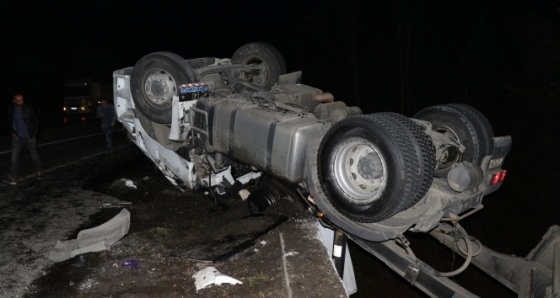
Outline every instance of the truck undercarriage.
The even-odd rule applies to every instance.
[[[337,231],[334,246],[343,245],[346,236],[387,264],[394,271],[431,296],[474,296],[447,278],[459,274],[472,262],[521,296],[556,297],[560,294],[560,239],[557,226],[552,227],[539,245],[525,259],[494,253],[468,235],[458,221],[480,210],[485,196],[499,189],[507,173],[501,166],[512,144],[509,136],[495,136],[488,120],[475,108],[461,104],[446,104],[426,108],[411,117],[389,112],[363,114],[361,109],[335,100],[332,94],[301,83],[301,72],[287,73],[283,58],[274,47],[263,43],[250,43],[239,48],[230,59],[209,58],[185,59],[170,52],[156,52],[141,58],[135,66],[114,71],[114,96],[117,115],[132,140],[154,163],[171,183],[180,189],[204,188],[217,197],[250,190],[248,206],[256,214],[285,196],[298,196],[323,224]],[[415,257],[403,234],[407,231],[430,234],[465,257],[464,266],[452,272],[438,272]],[[334,254],[335,263],[344,261]]]

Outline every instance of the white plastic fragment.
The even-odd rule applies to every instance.
[[[76,239],[65,241],[57,240],[56,244],[48,256],[49,260],[56,262],[61,262],[75,256],[89,252],[95,252],[108,249],[113,244],[127,234],[130,226],[130,212],[124,207],[120,212],[107,222],[96,227],[80,231]]]
[[[124,179],[124,178],[120,180],[125,181],[125,186],[132,188],[137,189],[136,185],[134,185],[133,181],[126,179]]]
[[[238,284],[242,284],[242,282],[238,280],[223,274],[218,271],[215,267],[209,266],[197,272],[193,275],[195,282],[196,289],[197,291],[206,287],[212,284],[220,285],[224,283],[228,283],[233,285]]]
[[[249,191],[245,189],[241,189],[238,193],[242,200],[244,201],[249,197],[250,193]]]

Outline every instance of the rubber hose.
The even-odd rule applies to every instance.
[[[464,228],[456,221],[454,224],[457,231],[465,242],[467,247],[466,259],[462,266],[457,269],[453,271],[447,272],[441,272],[434,269],[422,262],[418,264],[421,268],[421,269],[429,274],[441,277],[449,277],[457,275],[463,272],[469,265],[472,259],[473,255],[473,250],[471,242],[469,236]]]

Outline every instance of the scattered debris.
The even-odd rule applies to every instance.
[[[124,208],[115,217],[101,225],[93,228],[80,231],[76,239],[65,241],[56,240],[58,241],[51,251],[48,258],[54,262],[60,262],[81,254],[89,252],[94,252],[108,249],[111,245],[122,238],[128,232],[130,224],[130,212]]]
[[[223,283],[228,283],[233,285],[238,284],[242,284],[242,282],[238,280],[223,274],[218,271],[215,267],[209,266],[199,271],[193,275],[195,282],[196,289],[197,291],[204,288],[212,284],[220,285]]]
[[[241,189],[238,193],[242,200],[244,201],[249,197],[250,193],[247,189]]]
[[[123,261],[121,264],[122,267],[126,267],[132,269],[138,269],[140,267],[138,262],[137,261],[132,259],[130,259]]]
[[[127,206],[132,204],[131,202],[121,201],[120,202],[114,203],[104,203],[102,204],[102,208],[122,208],[123,206]]]
[[[137,189],[137,187],[134,183],[134,182],[128,179],[124,179],[124,178],[120,180],[125,181],[125,186],[132,188]]]

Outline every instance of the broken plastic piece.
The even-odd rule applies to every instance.
[[[192,276],[195,278],[195,285],[197,291],[206,287],[212,284],[220,285],[223,283],[228,283],[233,285],[236,284],[242,284],[242,282],[238,280],[223,274],[218,271],[215,267],[209,266],[199,271]]]
[[[126,209],[122,209],[119,214],[103,224],[93,228],[80,231],[76,239],[65,241],[56,240],[58,241],[51,251],[48,258],[54,262],[60,262],[81,254],[89,252],[95,252],[108,249],[111,245],[122,238],[128,232],[130,224],[130,212]]]
[[[126,260],[121,263],[121,266],[133,269],[137,269],[139,268],[139,264],[136,260],[130,259],[128,260]]]
[[[245,189],[241,189],[238,193],[242,200],[244,201],[249,197],[250,193],[249,191]]]
[[[120,180],[125,181],[125,186],[136,189],[137,188],[136,185],[134,185],[133,181],[126,179],[122,179]]]

